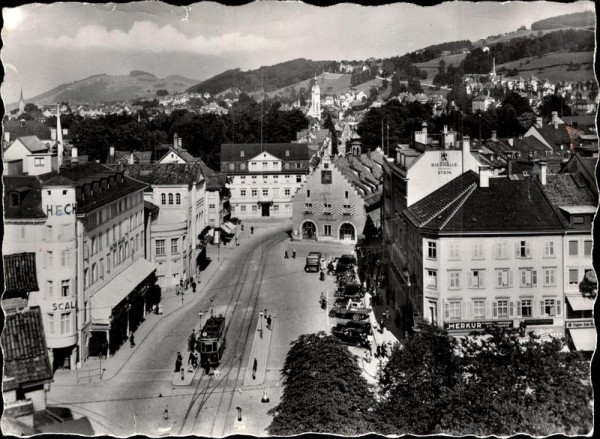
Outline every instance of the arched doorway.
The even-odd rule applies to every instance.
[[[316,225],[311,221],[305,221],[302,225],[302,239],[315,239],[316,241],[317,234]]]
[[[339,235],[339,239],[342,240],[349,240],[354,241],[356,237],[355,236],[355,227],[350,223],[343,223],[340,227]]]

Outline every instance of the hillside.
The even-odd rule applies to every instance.
[[[234,88],[246,93],[263,91],[268,92],[274,91],[298,82],[310,79],[320,72],[331,71],[338,63],[334,61],[314,61],[300,58],[270,66],[263,66],[256,70],[242,71],[239,69],[231,69],[197,84],[188,89],[189,92],[208,92],[212,94],[217,94],[227,89]]]
[[[540,57],[529,57],[498,65],[498,68],[517,69],[520,75],[524,77],[534,75],[541,78],[547,79],[555,83],[561,81],[583,81],[594,80],[593,62],[594,58],[594,51],[573,52],[561,51],[546,54]]]
[[[570,27],[581,28],[587,28],[595,26],[595,15],[593,11],[584,11],[586,12],[581,12],[563,15],[537,21],[531,24],[532,31],[533,30],[562,29]]]
[[[317,82],[320,88],[321,95],[338,94],[346,91],[350,89],[351,74],[332,73],[324,72],[317,76]],[[268,93],[269,97],[280,96],[289,97],[292,87],[298,92],[302,87],[310,93],[310,83],[313,78],[311,77],[302,81],[294,83],[290,85],[273,91]]]
[[[457,54],[453,54],[438,57],[426,62],[412,64],[422,70],[426,71],[428,75],[426,82],[431,82],[432,78],[437,74],[440,61],[443,59],[447,66],[452,65],[458,67],[463,59],[468,55],[465,53],[461,53]]]
[[[96,103],[118,101],[127,101],[137,98],[156,99],[156,90],[165,89],[171,94],[182,92],[199,81],[174,74],[165,78],[159,78],[146,72],[138,71],[133,71],[128,75],[116,75],[100,74],[67,84],[63,84],[37,96],[27,99],[27,101],[39,105],[52,104],[57,102],[68,101],[73,104],[82,103]]]

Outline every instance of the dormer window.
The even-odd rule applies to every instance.
[[[13,207],[18,207],[20,204],[20,194],[17,192],[12,192],[10,195],[10,206]]]
[[[245,155],[244,151],[240,151],[240,157],[245,157]]]
[[[285,152],[285,156],[288,157],[290,156],[289,150],[286,150]]]

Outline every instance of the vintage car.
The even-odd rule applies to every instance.
[[[358,328],[354,328],[342,326],[335,326],[331,331],[334,336],[344,343],[353,345],[357,347],[368,346],[368,342],[366,338],[366,334],[359,329]]]
[[[368,335],[372,335],[372,327],[370,321],[358,321],[350,320],[343,323],[338,323],[335,327],[339,329],[344,328],[352,328],[360,331]]]
[[[360,302],[350,300],[346,306],[334,306],[330,309],[329,313],[329,317],[334,317],[347,319],[351,319],[357,321],[363,320],[367,319],[371,310],[370,308],[366,308],[361,300]]]
[[[335,297],[339,297],[361,299],[365,294],[363,287],[359,283],[353,282],[349,282],[344,285],[340,285],[334,294]]]
[[[310,252],[307,257],[304,269],[307,272],[311,271],[318,272],[319,272],[320,268],[321,253],[319,252]]]
[[[336,273],[344,273],[356,265],[357,262],[355,257],[354,256],[349,254],[345,254],[340,257],[337,263],[336,268]]]

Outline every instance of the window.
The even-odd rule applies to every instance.
[[[103,246],[103,239],[102,241],[103,236],[102,232],[100,232],[98,238],[98,249],[101,250],[102,250]]]
[[[460,247],[459,242],[450,242],[449,250],[450,248],[449,260],[460,260]]]
[[[285,204],[285,211],[290,211],[291,209],[291,205],[289,204]]]
[[[159,256],[164,256],[165,254],[165,240],[156,240],[156,255]]]
[[[568,242],[569,256],[577,256],[578,254],[578,241],[570,241]]]
[[[247,206],[243,205],[241,206],[240,207],[240,211],[242,212],[246,212],[246,207]]]
[[[508,259],[508,245],[506,241],[501,241],[503,242],[498,242],[496,245],[496,259]]]
[[[172,239],[171,240],[171,253],[174,254],[179,252],[178,249],[178,239],[176,238]]]
[[[592,243],[594,243],[590,240],[586,240],[585,242],[584,240],[584,256],[591,256],[592,252]]]
[[[521,300],[517,302],[517,312],[519,316],[524,317],[531,317],[532,315],[532,300],[530,299],[521,299]]]
[[[279,198],[279,190],[278,188],[274,188],[273,191],[273,198]]]
[[[472,259],[484,259],[484,243],[482,242],[475,242],[474,244],[473,242],[472,253]]]
[[[459,289],[460,287],[460,271],[450,271],[449,274],[449,288],[452,289]]]
[[[430,259],[435,260],[437,259],[437,255],[436,242],[433,242],[429,241],[428,244],[428,256],[426,256]]]
[[[284,191],[284,195],[286,196],[290,196],[291,193],[291,189],[289,188],[285,188]]]
[[[53,313],[50,313],[49,312],[47,321],[48,325],[48,333],[51,334],[55,334],[54,315]]]
[[[307,190],[306,193],[307,198],[310,198],[310,190]]]
[[[64,313],[60,314],[60,318],[61,334],[67,334],[71,332],[71,319],[72,313],[70,312],[68,313]]]
[[[321,173],[321,184],[332,184],[332,171],[330,170],[322,170]]]
[[[496,287],[499,288],[505,288],[512,287],[512,271],[508,269],[500,269],[498,270],[497,271],[497,282]]]
[[[433,270],[427,270],[427,286],[428,288],[437,289],[437,271]]]
[[[333,213],[333,205],[330,203],[323,203],[323,214],[328,215],[332,215]]]
[[[251,193],[252,197],[257,197],[258,193],[258,190],[256,189],[252,189]]]
[[[275,212],[279,212],[279,206],[278,204],[274,204],[273,207],[273,211]]]
[[[103,279],[104,277],[104,260],[102,259],[100,259],[99,264],[99,277]]]
[[[555,256],[554,247],[554,241],[546,241],[544,244],[544,257],[553,257]]]
[[[91,279],[92,284],[96,282],[97,281],[98,275],[97,265],[98,264],[94,263],[92,265],[91,274],[92,272]]]
[[[67,267],[71,265],[72,264],[71,259],[71,253],[70,249],[66,249],[61,252],[61,266],[63,267]]]
[[[44,163],[43,158],[34,158],[34,165],[35,167],[39,167],[44,166]]]
[[[573,225],[584,225],[585,221],[583,216],[576,215],[578,216],[572,216],[573,221]]]
[[[509,304],[508,300],[499,300],[493,303],[493,317],[496,318],[507,318],[509,315],[508,310],[509,312]]]
[[[483,288],[484,286],[484,271],[482,270],[473,270],[471,271],[470,282],[470,287],[473,288]]]
[[[446,303],[446,320],[461,320],[461,302],[459,301],[453,301]]]
[[[61,283],[61,295],[62,297],[66,297],[70,296],[70,280],[63,280]]]
[[[521,269],[520,272],[520,286],[523,287],[529,287],[536,286],[537,284],[537,272],[536,270],[528,269]]]
[[[555,268],[545,268],[544,271],[544,286],[555,286]]]
[[[289,179],[290,177],[290,175],[285,175],[285,179]]]
[[[289,150],[286,150],[285,152],[285,156],[288,157],[290,156],[290,154]]]
[[[245,152],[244,151],[240,151],[240,157],[245,157]]]
[[[268,166],[268,163],[266,162],[262,162],[262,166],[263,170],[266,170]]]
[[[331,225],[326,224],[325,226],[324,224],[324,230],[323,235],[326,236],[331,236],[332,234],[331,229]]]
[[[52,239],[53,237],[53,230],[51,225],[47,225],[46,228],[46,239]]]
[[[231,171],[235,170],[235,165],[232,163],[230,163],[229,166],[229,170]],[[255,164],[254,162],[253,165]]]
[[[349,197],[349,191],[345,191],[345,199],[348,199]]]
[[[53,285],[53,281],[49,280],[47,282],[47,297],[53,297],[54,295]]]
[[[252,212],[257,212],[257,210],[258,210],[256,205],[254,203],[252,206]]]
[[[552,299],[546,299],[541,302],[541,314],[544,316],[556,316],[561,314],[560,300]]]
[[[296,181],[297,183],[301,183],[302,181],[302,177],[301,175],[297,175],[296,177]]]
[[[516,253],[516,257],[519,258],[529,258],[531,257],[531,253],[530,242],[528,241],[519,241],[517,244]]]
[[[242,197],[246,197],[246,189],[240,189],[240,196]]]
[[[111,267],[111,263],[110,254],[107,254],[106,257],[106,272],[109,273],[110,273]]]
[[[578,285],[579,283],[579,269],[569,269],[569,285]]]
[[[181,196],[178,192],[176,195],[176,204],[179,205],[181,204]]]
[[[170,193],[168,195],[168,203],[169,205],[173,205],[173,195],[174,194]]]
[[[10,206],[12,207],[16,207],[20,205],[20,194],[16,192],[14,192],[10,194]]]
[[[266,197],[267,195],[268,197],[268,191],[269,193],[268,189],[263,188],[262,191],[262,195]]]
[[[46,254],[45,263],[45,267],[48,268],[49,268],[53,266],[53,252],[51,251],[47,251]]]
[[[245,163],[241,163],[240,166],[240,170],[246,170],[246,165]]]
[[[284,168],[286,169],[290,169],[290,163],[285,163]],[[286,176],[286,178],[289,178],[289,176]]]
[[[485,301],[483,300],[474,300],[473,305],[473,318],[476,319],[485,319]]]
[[[209,204],[209,208],[211,209],[215,209],[216,207],[216,205],[214,204]]]

